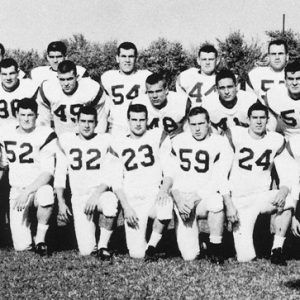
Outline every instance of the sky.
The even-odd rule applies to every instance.
[[[171,41],[180,41],[186,49],[190,49],[205,41],[216,43],[216,38],[223,39],[233,31],[240,30],[248,41],[257,40],[264,45],[267,41],[266,30],[276,30],[282,29],[282,14],[286,16],[286,29],[290,28],[300,33],[300,1],[296,0],[178,0],[37,0],[0,0],[1,5],[0,14],[0,41],[7,48],[19,48],[24,50],[35,49],[41,52],[45,50],[48,44],[52,41],[70,37],[74,34],[81,33],[89,40],[95,42],[104,42],[112,40],[125,41],[133,41],[139,49],[147,47],[150,43],[160,37],[164,37]]]

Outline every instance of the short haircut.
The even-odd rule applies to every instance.
[[[117,55],[119,56],[122,48],[123,49],[128,50],[132,49],[134,50],[134,54],[136,58],[138,54],[138,53],[137,49],[134,43],[130,42],[124,42],[120,44],[117,49]]]
[[[268,53],[270,53],[270,47],[273,45],[279,45],[277,46],[283,45],[285,50],[286,54],[288,53],[288,46],[286,41],[282,39],[276,39],[274,40],[273,40],[269,43],[268,48]]]
[[[7,59],[3,59],[0,63],[0,70],[1,72],[1,68],[8,68],[12,66],[14,66],[16,71],[18,71],[19,67],[18,68],[18,63],[12,58],[5,58]]]
[[[0,43],[0,54],[3,56],[5,53],[5,49],[2,43]]]
[[[206,44],[204,45],[199,49],[198,53],[198,57],[200,57],[201,52],[209,53],[213,52],[215,55],[215,57],[218,57],[218,52],[214,46],[210,44]]]
[[[77,118],[78,122],[80,118],[80,116],[81,114],[92,115],[94,116],[94,119],[97,124],[97,111],[95,107],[88,105],[83,105],[85,106],[81,106],[78,113]]]
[[[236,78],[234,74],[231,70],[224,68],[222,69],[216,74],[216,77],[215,82],[217,87],[219,82],[219,81],[226,78],[231,78],[233,81],[235,85],[236,83]]]
[[[47,53],[50,54],[48,53],[52,51],[55,52],[61,52],[63,56],[66,56],[67,48],[64,42],[60,41],[54,41],[50,43],[47,48]]]
[[[287,76],[287,72],[296,73],[294,72],[300,71],[300,62],[298,61],[292,61],[294,62],[289,62],[286,66],[284,70],[285,75],[285,79]]]
[[[263,105],[258,99],[257,102],[253,104],[249,107],[248,112],[247,114],[250,119],[251,116],[253,111],[264,111],[266,114],[267,119],[269,115],[269,112],[267,106]]]
[[[167,86],[166,78],[165,77],[163,73],[161,72],[156,72],[158,73],[153,73],[149,75],[146,79],[146,84],[153,85],[159,83],[161,81],[163,81],[164,88],[168,87]]]
[[[20,109],[28,109],[32,110],[36,115],[38,111],[38,105],[36,101],[31,98],[24,98],[19,101],[18,100],[17,109],[18,113]]]
[[[142,104],[130,104],[127,111],[127,117],[129,121],[130,117],[130,112],[139,113],[143,113],[141,112],[145,113],[146,120],[148,117],[148,111],[146,106]]]
[[[77,75],[77,71],[75,63],[69,60],[65,60],[61,62],[60,62],[58,66],[58,73],[62,73],[63,74],[73,71],[75,76]]]
[[[190,117],[195,116],[200,114],[204,114],[205,116],[206,121],[209,122],[210,122],[210,117],[208,111],[204,108],[199,106],[195,106],[197,107],[192,108],[189,113],[188,116],[188,120],[190,123]]]

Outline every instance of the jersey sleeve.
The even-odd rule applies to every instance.
[[[54,131],[52,131],[47,137],[44,143],[40,148],[39,158],[40,162],[41,171],[43,172],[47,172],[53,175],[54,175],[55,163],[55,155],[57,151],[57,137]]]
[[[66,188],[66,179],[68,171],[68,161],[66,156],[60,143],[58,147],[57,146],[56,159],[56,163],[54,179],[54,187],[57,188]]]
[[[50,128],[51,122],[51,118],[52,120],[51,113],[51,103],[49,99],[47,97],[45,91],[45,81],[41,86],[39,90],[39,92],[37,96],[38,110],[38,114],[37,125],[45,126],[49,126]]]

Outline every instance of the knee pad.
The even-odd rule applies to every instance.
[[[105,216],[110,217],[114,217],[117,215],[118,205],[118,200],[116,196],[113,192],[104,192],[100,197],[99,202],[100,200],[100,209]]]
[[[38,189],[35,195],[35,204],[41,206],[46,206],[53,205],[54,203],[54,194],[52,186],[48,185],[44,185]]]

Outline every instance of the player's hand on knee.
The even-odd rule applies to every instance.
[[[124,211],[124,217],[127,223],[130,227],[138,229],[139,227],[138,223],[139,221],[138,217],[135,211],[132,207],[127,207],[123,209]]]
[[[160,206],[164,206],[168,204],[171,200],[169,195],[166,191],[160,190],[157,195],[156,199],[156,203]]]
[[[293,216],[292,221],[291,229],[294,236],[299,237],[300,237],[300,223],[295,216]]]
[[[97,205],[98,199],[97,197],[93,197],[93,196],[89,198],[85,206],[84,213],[88,215],[92,215],[95,211],[97,209]]]
[[[226,206],[226,217],[229,224],[228,225],[228,230],[231,231],[232,229],[232,225],[233,225],[239,221],[238,213],[237,210],[233,204]]]
[[[65,203],[61,203],[60,205],[59,203],[58,212],[58,220],[62,222],[66,222],[65,223],[69,222],[69,217],[73,215],[72,214],[69,208]]]
[[[289,191],[287,187],[283,186],[284,187],[281,187],[277,194],[272,202],[273,205],[277,207],[279,211],[282,211],[285,204],[285,201]]]
[[[21,211],[26,208],[27,205],[31,199],[32,199],[33,195],[29,193],[24,190],[25,191],[22,191],[20,195],[16,198],[13,209],[18,209],[16,210]]]

